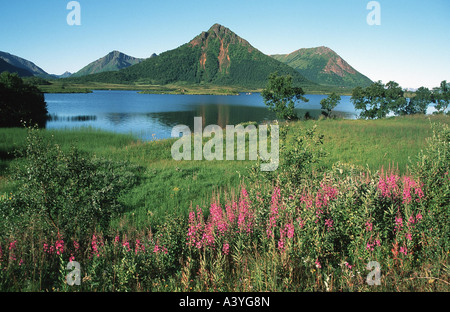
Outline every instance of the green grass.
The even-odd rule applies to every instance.
[[[174,140],[164,140],[145,142],[139,140],[130,135],[116,134],[87,128],[80,130],[44,130],[45,135],[52,136],[55,142],[65,149],[75,146],[81,150],[94,155],[115,160],[126,160],[143,167],[143,182],[120,199],[128,208],[126,215],[129,222],[138,227],[156,223],[167,213],[174,212],[185,216],[191,206],[202,205],[207,207],[214,192],[221,190],[231,191],[239,186],[252,161],[174,161],[171,156],[171,147]],[[430,120],[449,123],[450,116],[410,116],[368,121],[364,120],[327,120],[298,122],[293,125],[293,132],[302,127],[311,127],[317,123],[319,133],[324,134],[324,148],[329,154],[322,164],[329,169],[335,162],[349,163],[376,171],[382,167],[397,166],[399,171],[405,173],[409,157],[415,157],[425,145],[427,137],[431,136]],[[14,192],[14,182],[9,179],[9,171],[13,163],[21,160],[14,158],[14,150],[23,148],[26,138],[26,129],[1,129],[0,130],[0,194]]]
[[[389,118],[378,120],[334,120],[330,119],[317,122],[313,121],[301,122],[310,127],[314,124],[318,124],[318,129],[320,133],[324,134],[324,148],[329,154],[323,163],[329,168],[338,161],[364,167],[368,166],[373,171],[377,170],[383,167],[395,166],[401,172],[405,174],[409,156],[413,158],[425,147],[426,139],[432,134],[430,121],[435,122],[450,123],[450,117],[443,115],[434,115],[430,116],[418,115],[417,116],[399,117]]]

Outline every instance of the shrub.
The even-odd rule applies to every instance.
[[[36,124],[40,127],[45,127],[48,112],[43,93],[35,86],[24,82],[17,74],[10,74],[7,72],[3,72],[0,76],[0,127],[21,127],[23,122]]]
[[[65,237],[82,237],[92,232],[97,228],[106,229],[112,217],[123,211],[124,207],[119,200],[120,195],[138,182],[139,178],[138,172],[139,167],[123,162],[116,162],[89,156],[74,148],[67,152],[62,150],[60,146],[43,136],[39,129],[29,128],[26,147],[22,153],[24,157],[22,161],[14,172],[14,178],[19,185],[13,199],[0,207],[3,220],[10,229],[18,226],[27,227],[27,219],[39,220],[40,226],[45,233],[59,233]]]

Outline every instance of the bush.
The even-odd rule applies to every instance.
[[[122,162],[115,162],[108,160],[91,157],[73,148],[69,152],[63,151],[60,147],[44,137],[37,128],[29,128],[27,142],[22,163],[18,165],[14,178],[18,183],[19,187],[12,200],[8,202],[8,206],[1,209],[3,220],[9,228],[25,226],[28,219],[40,220],[42,229],[45,233],[58,233],[66,237],[82,237],[92,232],[97,228],[106,229],[112,217],[123,211],[124,207],[119,200],[120,195],[138,182],[138,167]]]
[[[48,112],[43,93],[35,86],[24,82],[17,74],[10,74],[7,72],[3,72],[0,76],[0,127],[21,127],[23,122],[36,124],[40,127],[45,127]]]

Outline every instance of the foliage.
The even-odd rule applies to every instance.
[[[31,127],[28,131],[27,144],[23,153],[23,160],[14,172],[14,180],[20,184],[13,200],[1,209],[4,226],[12,230],[26,226],[30,219],[39,220],[45,233],[58,233],[67,237],[83,237],[96,229],[106,229],[109,225],[111,218],[124,211],[124,206],[119,200],[120,194],[138,183],[138,167],[122,162],[115,162],[103,159],[93,158],[73,148],[68,152],[62,150],[59,145],[53,143],[41,135],[39,130]]]
[[[322,111],[322,115],[323,114],[327,117],[331,116],[331,112],[339,103],[341,99],[341,97],[337,94],[333,92],[333,93],[326,98],[321,100],[320,102]]]
[[[424,87],[421,87],[415,91],[415,96],[409,99],[409,103],[401,114],[405,115],[416,114],[426,114],[428,106],[432,101],[432,96],[431,92],[428,88]]]
[[[153,197],[148,197],[150,212],[142,227],[137,228],[132,213],[121,214],[117,222],[102,231],[93,229],[81,238],[48,230],[44,219],[18,215],[26,226],[12,230],[5,228],[5,217],[1,218],[0,245],[0,290],[5,291],[228,291],[335,291],[448,291],[449,209],[448,149],[449,139],[448,125],[435,125],[427,146],[411,164],[408,172],[401,174],[395,169],[372,171],[349,164],[337,163],[328,170],[318,167],[322,158],[310,158],[322,146],[313,144],[320,138],[311,126],[312,122],[289,123],[286,133],[282,132],[280,177],[253,183],[246,178],[238,189],[214,187],[214,192],[206,182],[214,183],[225,176],[223,168],[217,181],[206,175],[211,170],[216,177],[218,163],[201,171],[193,165],[178,163],[175,168],[166,157],[164,150],[170,150],[171,141],[157,141],[150,144],[119,140],[122,148],[109,146],[102,152],[112,157],[122,157],[148,165],[151,184],[137,186],[139,191],[146,188],[149,193],[159,193],[172,208],[181,202],[183,211],[172,210],[165,220],[155,223],[152,213],[160,203]],[[318,130],[328,129],[326,133],[364,133],[360,142],[372,142],[381,134],[371,131],[375,128],[397,143],[411,136],[411,129],[424,133],[422,115],[371,121],[350,121],[324,120],[316,123]],[[20,208],[15,197],[23,197],[21,186],[0,197],[2,212]],[[81,264],[81,285],[68,286],[66,282],[67,264],[71,259]],[[367,285],[367,263],[377,261],[381,268],[380,285]],[[203,181],[199,186],[207,190],[202,197],[188,197],[195,189],[196,180]],[[43,148],[50,151],[48,157],[54,159],[53,154],[62,155],[69,159],[71,153],[53,151],[54,144],[48,144]],[[101,149],[85,141],[78,143],[91,153],[101,153]],[[155,187],[159,184],[168,187],[172,178],[179,184],[166,193]],[[338,144],[353,151],[353,143],[337,138]],[[127,194],[127,203],[142,195],[136,192]],[[445,121],[447,116],[437,115],[430,118]],[[54,177],[48,184],[65,183]],[[302,179],[293,179],[295,172],[301,172]],[[403,132],[398,141],[391,133]],[[75,191],[70,189],[67,193],[73,201]],[[43,196],[36,192],[26,200]],[[143,202],[137,201],[134,206],[139,208]],[[355,152],[351,160],[360,156]],[[55,134],[55,140],[63,140]],[[49,165],[43,165],[50,172]]]
[[[365,119],[384,118],[391,111],[398,115],[402,109],[406,104],[406,100],[403,96],[404,92],[398,84],[392,80],[385,85],[380,81],[378,81],[365,88],[357,87],[353,90],[351,99],[356,109],[361,110],[360,117]]]
[[[23,122],[34,124],[36,124],[40,127],[44,127],[46,122],[48,112],[47,110],[47,106],[44,100],[44,96],[37,87],[26,83],[16,74],[10,74],[7,72],[3,72],[0,76],[0,127],[21,127]]]
[[[450,130],[448,124],[434,123],[432,126],[433,132],[431,137],[427,139],[427,145],[425,149],[421,151],[415,159],[411,159],[409,168],[414,175],[418,177],[423,184],[424,191],[430,196],[428,209],[433,215],[436,220],[434,231],[438,233],[440,239],[449,251],[450,245],[450,239],[449,235],[450,231],[450,209],[449,205],[450,201],[449,171],[450,167]]]
[[[303,98],[304,92],[301,87],[294,87],[292,83],[292,77],[288,75],[286,76],[279,76],[277,72],[276,72],[269,75],[269,80],[265,89],[261,92],[265,105],[268,106],[269,110],[274,111],[279,119],[286,120],[290,120],[288,121],[299,119],[295,111],[295,106],[298,101],[309,102],[304,96]]]
[[[437,113],[442,113],[447,109],[450,102],[450,83],[449,83],[445,80],[443,81],[442,81],[439,87],[433,88],[432,95],[432,99],[435,104],[435,107],[437,111]]]

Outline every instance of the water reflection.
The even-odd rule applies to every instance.
[[[52,129],[87,127],[87,126],[120,133],[132,133],[145,140],[150,140],[155,136],[160,139],[170,137],[172,128],[177,125],[183,124],[193,129],[194,117],[203,117],[204,126],[215,124],[223,128],[227,125],[235,125],[243,122],[252,121],[259,123],[276,119],[275,114],[267,109],[260,94],[233,96],[185,95],[163,95],[141,94],[135,91],[95,91],[89,94],[45,94],[46,100],[51,117],[47,123],[47,128]],[[301,105],[297,111],[298,115],[301,119],[306,115],[317,119],[321,114],[320,101],[326,95],[307,95],[310,101]],[[342,97],[341,102],[332,114],[345,118],[356,118],[356,113],[348,97]]]

